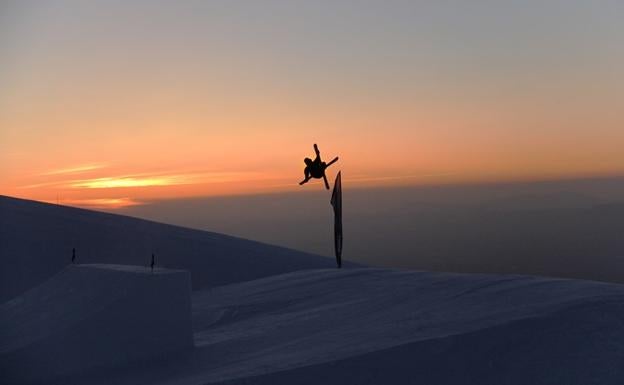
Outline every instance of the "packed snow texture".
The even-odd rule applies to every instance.
[[[78,379],[85,384],[312,384],[583,384],[623,384],[624,377],[624,287],[620,285],[576,280],[538,278],[525,276],[471,275],[403,271],[384,269],[360,268],[346,270],[328,269],[301,271],[194,292],[192,306],[195,349],[186,356],[174,356],[142,366],[128,366],[94,372]]]
[[[172,353],[191,349],[193,345],[191,318],[191,292],[190,273],[156,268],[153,273],[144,267],[113,265],[82,265],[68,267],[43,284],[0,306],[0,367],[4,384],[35,381],[45,382],[54,378],[100,367],[122,366],[149,358],[166,357]]]
[[[216,365],[205,382],[222,382],[225,378],[246,376],[226,383],[287,384],[557,384],[622,384],[624,379],[624,289],[622,285],[573,280],[551,279],[522,276],[470,275],[367,269],[354,269],[347,271],[319,271],[289,274],[217,289],[209,293],[197,293],[194,298],[194,318],[196,345],[244,351],[247,363],[235,362]],[[245,351],[243,346],[256,346]]]
[[[327,268],[336,266],[334,259],[220,234],[157,223],[129,217],[0,196],[0,303],[5,301],[39,284],[61,270],[71,261],[72,249],[76,248],[78,263],[96,263],[149,265],[151,254],[155,253],[157,266],[184,270],[191,271],[193,290],[244,281],[306,268]]]

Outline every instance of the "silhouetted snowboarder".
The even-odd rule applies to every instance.
[[[152,253],[151,260],[151,272],[153,273],[154,268],[155,264],[155,257],[154,253]]]
[[[306,165],[304,172],[305,179],[298,184],[302,185],[308,182],[312,178],[318,179],[323,178],[327,190],[331,189],[330,187],[325,174],[326,168],[337,161],[340,158],[336,157],[328,163],[322,162],[317,144],[314,144],[314,150],[316,154],[316,158],[313,160],[309,158],[305,158],[304,162]]]
[[[75,264],[76,256],[76,251],[74,247],[72,250],[72,254],[71,263],[74,264]]]

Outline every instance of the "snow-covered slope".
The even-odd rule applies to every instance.
[[[161,363],[139,368],[126,368],[80,379],[85,384],[206,384],[210,383],[255,384],[447,384],[623,384],[624,377],[624,286],[597,282],[517,276],[448,274],[362,268],[345,270],[328,269],[302,271],[193,292],[193,321],[195,348],[191,358],[169,362],[165,370]]]
[[[190,274],[186,271],[162,269],[155,269],[153,273],[144,267],[113,265],[81,265],[68,267],[41,285],[28,291],[19,297],[0,305],[0,370],[3,383],[18,383],[37,380],[45,382],[59,376],[83,372],[95,367],[121,366],[143,359],[168,356],[173,353],[193,348],[191,320],[191,289]]]
[[[194,289],[244,281],[301,269],[331,267],[336,265],[332,259],[215,233],[195,230],[147,221],[129,217],[0,196],[0,303],[9,299],[42,282],[64,268],[71,260],[72,248],[76,248],[78,261],[82,263],[100,263],[149,265],[152,252],[156,254],[156,261],[159,266],[191,270]]]
[[[258,381],[264,383],[294,383],[360,383],[406,383],[408,379],[418,383],[450,383],[511,383],[515,384],[556,383],[622,383],[624,370],[624,286],[591,282],[530,277],[425,273],[369,269],[355,269],[348,271],[322,270],[284,275],[217,289],[194,295],[194,318],[196,345],[216,349],[240,351],[237,362],[226,362],[215,366],[208,381],[278,370],[290,370],[296,372],[277,374]],[[296,367],[318,365],[297,373]]]
[[[16,297],[0,306],[0,382],[40,378],[44,384],[177,384],[181,385],[226,384],[515,384],[624,384],[624,285],[585,281],[506,275],[468,275],[365,268],[335,269],[333,260],[230,237],[106,214],[0,197],[0,282],[3,297]],[[77,248],[79,262],[134,263],[147,266],[152,249],[156,254],[158,266],[186,267],[198,281],[188,305],[188,284],[180,291],[182,272],[147,274],[143,267],[75,266],[63,269],[70,259],[72,246]],[[179,350],[190,345],[188,322],[181,319],[191,306],[193,349]],[[55,276],[26,292],[20,292],[62,270]],[[161,332],[164,324],[171,325],[172,332]],[[159,357],[146,358],[146,353],[154,353]]]

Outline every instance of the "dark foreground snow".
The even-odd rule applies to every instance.
[[[619,384],[624,383],[624,289],[621,285],[575,280],[552,279],[518,276],[447,274],[362,268],[345,270],[329,269],[301,271],[194,292],[192,296],[192,319],[195,348],[190,352],[173,354],[154,361],[130,362],[110,368],[97,369],[73,379],[76,383],[91,384],[255,384]],[[16,330],[8,330],[3,337],[11,339]],[[40,309],[32,307],[32,317],[40,316]],[[13,301],[28,301],[23,296]],[[64,379],[55,383],[69,383]]]
[[[46,383],[50,378],[69,376],[95,368],[121,366],[131,362],[169,356],[193,348],[193,337],[191,327],[191,288],[190,275],[187,271],[157,269],[153,272],[143,267],[117,265],[72,265],[39,286],[12,300],[0,305],[0,367],[3,383],[36,382]]]
[[[156,253],[156,265],[163,267],[191,271],[194,290],[248,280],[307,268],[327,268],[335,266],[335,261],[329,258],[216,233],[185,228],[123,216],[0,196],[0,303],[8,300],[39,284],[64,268],[71,260],[72,248],[76,248],[78,263],[105,263],[149,266],[151,253]]]

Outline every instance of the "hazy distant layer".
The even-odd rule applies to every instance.
[[[378,265],[465,272],[510,272],[624,281],[624,178],[516,184],[403,188],[391,189],[350,189],[344,185],[344,259]],[[309,185],[299,193],[161,201],[125,209],[120,213],[191,227],[226,233],[325,255],[333,255],[332,211],[329,204],[330,194],[318,185]]]

